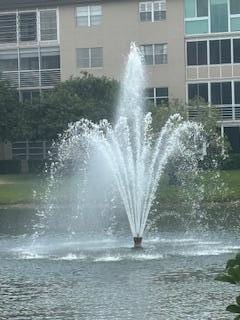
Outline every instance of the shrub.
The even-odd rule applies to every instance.
[[[21,171],[21,161],[19,160],[1,160],[0,163],[0,174],[19,174]]]
[[[236,284],[240,285],[240,254],[237,254],[235,258],[236,259],[229,259],[227,263],[225,272],[218,275],[215,279],[216,280],[236,285]],[[240,320],[240,294],[236,299],[236,304],[230,304],[225,310],[235,314],[239,314],[233,319],[236,320]]]

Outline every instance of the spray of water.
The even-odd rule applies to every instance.
[[[179,114],[171,116],[158,135],[151,128],[152,121],[151,114],[144,111],[144,99],[143,94],[146,84],[141,54],[136,46],[132,43],[122,85],[120,101],[117,111],[115,123],[113,127],[107,120],[102,120],[99,124],[95,124],[85,119],[70,125],[68,129],[63,135],[57,151],[57,162],[52,166],[51,181],[55,181],[56,175],[68,164],[73,160],[81,167],[82,186],[84,185],[90,162],[99,161],[99,156],[107,165],[111,176],[114,182],[114,186],[119,194],[127,216],[133,237],[142,237],[143,235],[149,213],[155,198],[155,194],[161,177],[168,160],[176,154],[191,158],[200,148],[202,136],[202,129],[198,124],[183,120]]]

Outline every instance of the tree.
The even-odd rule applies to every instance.
[[[21,105],[19,102],[18,94],[17,90],[13,88],[9,82],[4,80],[0,80],[0,113],[1,111],[0,120],[0,141],[15,139],[18,134],[18,125],[20,118],[21,110]]]
[[[87,118],[97,123],[101,119],[107,119],[111,121],[113,118],[115,105],[119,87],[118,82],[104,77],[98,78],[85,73],[81,77],[72,79],[62,82],[52,91],[42,96],[40,100],[33,103],[34,105],[26,104],[24,108],[24,112],[22,116],[22,137],[34,140],[37,139],[52,139],[56,138],[58,134],[62,133],[67,127],[69,123],[74,122],[83,118]]]

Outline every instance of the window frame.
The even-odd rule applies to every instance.
[[[144,89],[147,90],[153,90],[153,94],[152,96],[148,95],[149,96],[145,95],[145,100],[148,104],[148,101],[153,101],[153,105],[156,107],[163,105],[167,105],[169,102],[169,88],[165,86],[166,87],[151,87]],[[157,95],[157,89],[167,89],[167,95],[163,95],[161,96]],[[167,102],[158,104],[157,101],[158,99],[167,100]]]
[[[96,27],[102,24],[102,19],[103,15],[102,10],[102,6],[101,4],[99,5],[87,5],[77,6],[75,9],[75,19],[76,27],[80,28],[89,27]],[[78,24],[78,18],[79,20],[78,11],[79,8],[85,8],[87,9],[87,13],[86,18],[87,16],[87,24],[81,25]],[[99,7],[100,9],[101,14],[99,15],[95,15],[91,14],[91,8],[93,8],[94,7]],[[92,16],[99,16],[100,18],[100,23],[98,24],[92,24]]]
[[[92,47],[90,48],[76,48],[76,54],[77,64],[77,68],[84,69],[99,69],[103,68],[104,64],[103,51],[103,47]],[[100,57],[102,62],[102,65],[100,66],[92,66],[92,51],[95,49],[101,49],[101,54],[102,56]],[[80,62],[79,53],[81,49],[85,49],[87,51],[88,49],[88,66],[85,67],[81,66],[79,62]]]
[[[139,21],[142,22],[158,22],[165,21],[167,18],[167,5],[166,0],[160,0],[156,1],[143,1],[139,2]],[[147,20],[145,20],[141,19],[141,13],[150,13],[151,15],[151,19]],[[158,12],[163,13],[164,18],[160,19],[155,19],[155,12]],[[141,6],[145,5],[147,9],[147,4],[151,4],[151,11],[144,10],[144,12],[141,8]],[[157,3],[165,9],[166,10],[155,10],[154,5]]]
[[[140,45],[140,49],[142,53],[144,61],[144,64],[147,66],[155,66],[168,64],[168,43],[157,43],[155,44],[146,44]],[[146,63],[146,58],[145,49],[146,47],[150,47],[153,49],[151,50],[152,54],[150,55],[146,55],[151,57],[152,63]],[[156,46],[161,46],[163,53],[161,53],[157,54]],[[157,63],[157,58],[158,56],[162,58],[163,63]],[[166,53],[163,52],[167,51],[166,52]]]

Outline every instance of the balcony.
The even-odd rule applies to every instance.
[[[196,107],[189,107],[188,112],[189,118],[190,120],[201,119],[201,117],[204,113],[208,112],[209,114],[210,115],[214,113],[214,115],[220,123],[221,122],[238,122],[238,120],[240,125],[240,105],[218,105],[220,106],[210,107],[212,106],[206,107],[200,107],[202,106]]]

